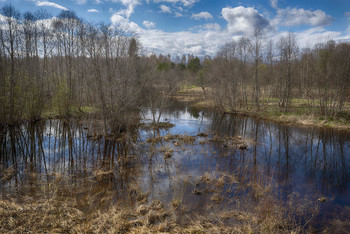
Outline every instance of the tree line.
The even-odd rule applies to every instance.
[[[304,103],[306,114],[315,114],[326,117],[335,117],[343,113],[345,102],[350,100],[350,44],[344,43],[336,43],[332,40],[317,44],[312,48],[299,48],[295,34],[289,33],[281,36],[276,43],[266,40],[262,31],[256,29],[252,37],[242,37],[237,41],[228,42],[221,47],[214,59],[204,59],[202,67],[197,76],[197,83],[211,88],[212,98],[220,109],[233,112],[241,110],[257,110],[268,107],[273,102],[277,103],[278,110],[288,113],[292,99],[298,99]]]
[[[293,32],[280,37],[277,43],[266,40],[262,31],[257,28],[251,37],[243,37],[236,41],[228,42],[222,46],[214,58],[207,56],[201,59],[192,55],[174,59],[169,56],[158,55],[146,56],[142,54],[142,47],[137,38],[112,25],[86,22],[78,17],[73,11],[62,11],[56,18],[42,10],[22,14],[9,4],[0,9],[5,20],[1,22],[0,33],[0,120],[1,124],[17,124],[24,120],[34,121],[40,119],[44,111],[53,110],[61,116],[70,116],[75,111],[81,111],[86,106],[95,106],[102,112],[103,132],[110,133],[123,131],[128,126],[137,122],[142,115],[143,107],[150,107],[153,122],[159,121],[162,110],[183,84],[195,84],[201,87],[206,98],[214,100],[215,107],[224,111],[259,110],[266,107],[273,101],[277,101],[280,110],[287,112],[292,98],[300,98],[306,101],[310,112],[317,110],[324,116],[335,116],[342,112],[345,102],[349,99],[350,71],[350,45],[343,43],[338,44],[333,41],[316,44],[313,48],[299,49]]]
[[[71,116],[74,111],[80,111],[85,106],[94,106],[101,110],[105,133],[118,132],[125,130],[126,126],[137,121],[140,116],[140,111],[147,101],[155,109],[164,105],[159,97],[175,93],[176,77],[181,77],[171,68],[161,68],[158,64],[164,60],[162,56],[158,57],[154,56],[149,57],[141,56],[141,45],[136,38],[111,25],[103,23],[88,23],[79,18],[73,11],[62,11],[57,17],[53,17],[46,12],[41,10],[34,13],[28,12],[22,14],[9,4],[0,9],[6,20],[1,22],[0,33],[0,120],[1,124],[17,124],[24,120],[34,121],[40,119],[44,110],[53,110],[61,116]],[[167,76],[159,82],[155,82],[166,70]]]

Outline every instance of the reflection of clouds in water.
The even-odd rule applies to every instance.
[[[42,140],[31,141],[28,127],[22,127],[23,134],[19,138],[24,137],[16,143],[18,148],[18,160],[28,161],[32,144],[36,144],[37,167],[41,169],[45,167],[50,171],[58,171],[91,169],[106,163],[114,169],[116,179],[122,180],[125,173],[134,178],[141,186],[144,191],[151,191],[153,196],[169,200],[185,186],[189,189],[205,172],[209,173],[210,177],[217,178],[223,173],[236,173],[241,167],[251,167],[267,176],[273,175],[273,183],[280,187],[281,191],[296,192],[306,196],[313,196],[314,191],[321,191],[335,197],[333,203],[344,205],[350,205],[350,186],[348,177],[350,162],[350,135],[329,130],[321,131],[317,129],[292,127],[269,122],[258,121],[253,119],[219,114],[195,112],[190,113],[188,108],[184,107],[180,110],[165,110],[160,121],[168,121],[176,125],[168,130],[162,129],[158,131],[141,129],[139,138],[142,142],[106,142],[102,139],[95,140],[87,139],[87,131],[80,122],[71,121],[67,123],[59,120],[48,121],[38,129],[42,136]],[[258,144],[249,146],[247,152],[225,146],[223,142],[208,142],[214,132],[222,136],[239,136],[256,140]],[[177,139],[155,144],[155,153],[151,157],[152,143],[143,142],[154,135],[164,136],[170,134],[188,135],[196,136],[194,144],[187,144]],[[131,162],[127,160],[124,165],[119,160],[126,154],[131,155],[135,153],[133,148],[137,148],[137,154],[138,158]],[[169,159],[164,160],[164,152],[157,152],[161,146],[174,149]],[[209,137],[197,137],[198,132],[209,132]],[[151,113],[149,109],[144,111],[146,118],[151,119]],[[46,161],[46,166],[40,157],[42,147]],[[119,151],[123,154],[119,156],[110,156]],[[178,146],[173,146],[178,140],[182,144]],[[70,144],[68,140],[68,132],[72,140]],[[189,184],[181,184],[187,179]],[[10,149],[1,152],[11,152]],[[11,136],[7,132],[6,137]],[[203,140],[204,144],[199,143]]]
[[[172,111],[166,110],[168,111],[163,111],[161,115],[160,122],[169,122],[176,125],[175,127],[170,129],[167,133],[176,134],[187,134],[191,135],[196,134],[201,131],[207,131],[209,126],[212,122],[210,118],[204,116],[203,110],[195,114],[199,116],[196,117],[188,111],[188,108],[185,108],[185,111],[180,111],[176,110]],[[152,120],[152,113],[150,109],[144,109],[143,111],[145,120],[143,121],[149,124]],[[157,120],[159,112],[157,111],[155,115]]]
[[[212,163],[208,163],[208,159],[209,155],[206,155],[205,151],[203,150],[204,146],[192,145],[183,145],[180,147],[175,147],[171,144],[167,143],[169,147],[173,147],[174,150],[171,158],[164,160],[163,153],[157,153],[152,160],[152,166],[150,169],[149,164],[143,166],[142,187],[144,191],[150,191],[152,195],[163,199],[167,202],[169,202],[177,196],[181,195],[184,184],[189,183],[188,186],[192,187],[199,181],[201,176],[206,172],[210,174],[212,178],[217,178],[219,173],[215,168],[216,163],[215,159]],[[185,151],[181,149],[185,147]]]
[[[162,111],[160,120],[161,122],[168,121],[177,121],[184,120],[191,121],[189,120],[195,121],[199,121],[209,123],[211,122],[211,118],[204,116],[204,112],[202,111],[195,111],[191,112],[190,113],[189,108],[185,107],[184,110],[179,110],[175,109],[171,110],[164,110]],[[151,121],[152,119],[152,112],[150,108],[144,108],[143,111],[142,111],[146,120]],[[155,111],[155,115],[158,119],[159,113],[159,111]]]

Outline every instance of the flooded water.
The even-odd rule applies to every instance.
[[[10,129],[2,129],[0,136],[0,157],[1,181],[0,188],[3,199],[10,196],[24,195],[43,198],[49,189],[50,182],[59,175],[62,180],[62,187],[67,186],[65,195],[73,194],[79,199],[91,199],[92,195],[102,201],[104,196],[112,195],[113,199],[109,202],[132,206],[142,193],[150,200],[157,199],[169,203],[180,200],[185,205],[187,214],[208,211],[215,205],[215,209],[229,209],[238,204],[240,200],[249,199],[252,204],[264,196],[267,187],[282,206],[299,208],[291,211],[292,215],[299,218],[301,224],[311,224],[316,230],[335,218],[340,217],[344,220],[350,220],[350,134],[328,129],[304,128],[288,126],[243,117],[217,114],[189,108],[184,105],[164,111],[160,120],[176,125],[168,129],[157,129],[142,127],[126,137],[115,139],[107,139],[95,133],[97,128],[96,121],[88,118],[80,120],[49,120]],[[144,110],[146,127],[151,117],[150,111]],[[238,139],[239,144],[230,144]]]

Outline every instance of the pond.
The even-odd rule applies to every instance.
[[[91,210],[112,204],[128,207],[143,199],[150,201],[157,199],[165,204],[181,205],[184,217],[200,214],[206,216],[213,212],[226,211],[238,208],[245,211],[263,205],[264,212],[274,205],[281,207],[283,213],[290,217],[300,226],[308,227],[317,232],[336,220],[350,221],[350,134],[329,129],[305,128],[278,124],[240,116],[224,115],[208,111],[198,110],[182,105],[176,105],[163,111],[160,121],[173,123],[173,127],[160,129],[149,126],[151,112],[145,108],[143,126],[117,139],[106,138],[96,133],[99,125],[93,117],[76,120],[49,120],[31,124],[25,124],[20,127],[3,129],[0,136],[1,190],[2,200],[13,196],[29,196],[39,199],[52,192],[50,185],[53,181],[61,184],[55,193],[77,198],[77,206]]]

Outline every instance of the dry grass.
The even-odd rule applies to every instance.
[[[115,193],[103,192],[103,199],[90,191],[85,200],[69,193],[63,194],[57,191],[63,190],[61,181],[65,179],[60,176],[60,182],[51,183],[52,193],[45,198],[35,199],[28,196],[4,199],[0,200],[0,233],[44,232],[53,233],[146,233],[152,232],[181,233],[295,233],[313,230],[307,229],[296,221],[292,213],[301,213],[298,215],[305,215],[305,210],[310,210],[309,207],[314,205],[294,196],[291,204],[283,205],[276,197],[271,183],[262,180],[251,181],[248,185],[244,179],[238,179],[235,174],[227,174],[217,175],[207,172],[195,180],[192,186],[202,186],[199,193],[195,195],[199,198],[208,195],[211,204],[200,212],[192,211],[182,199],[186,199],[186,194],[181,198],[173,201],[168,204],[155,199],[148,200],[148,193],[142,193],[139,189],[131,188],[137,195],[135,205],[123,205],[114,199]],[[251,196],[235,196],[229,201],[224,196],[224,186],[236,185],[237,192],[250,191]],[[348,223],[337,219],[334,224],[338,226],[338,230],[347,230]],[[95,174],[96,179],[107,174],[98,170]],[[225,208],[221,205],[225,203],[231,204]]]
[[[197,87],[195,86],[193,87],[184,87],[183,89],[176,93],[177,94],[173,97],[177,100],[181,102],[185,102],[196,108],[201,108],[210,109],[214,107],[214,101],[210,99],[206,98],[203,91],[201,87]],[[208,91],[209,93],[210,89],[208,86],[206,89],[207,93]]]
[[[228,136],[221,136],[215,135],[208,141],[221,143],[225,146],[224,147],[230,148],[234,148],[242,150],[244,150],[248,149],[248,147],[255,144],[254,140],[252,139],[244,138],[241,136],[236,136],[232,137]]]
[[[175,150],[168,145],[164,146],[163,146],[159,149],[157,150],[160,152],[164,154],[164,158],[166,159],[171,157],[173,155],[174,151]]]
[[[293,230],[288,225],[284,219],[275,215],[275,212],[280,210],[274,210],[263,216],[258,213],[249,212],[237,210],[233,210],[203,215],[198,214],[187,218],[187,222],[181,223],[177,223],[177,214],[171,209],[167,210],[158,202],[154,202],[149,205],[143,205],[136,210],[122,210],[114,206],[104,211],[98,210],[88,216],[67,201],[64,203],[36,201],[26,200],[31,205],[19,204],[13,201],[0,201],[1,212],[0,231],[4,233],[13,232],[25,232],[84,233],[88,232],[99,233],[129,233],[152,232],[171,232],[192,233],[196,232],[207,233],[228,233],[265,232],[274,233],[289,232]],[[255,209],[261,209],[260,206]]]
[[[6,182],[12,179],[12,178],[16,173],[16,172],[13,167],[3,168],[1,164],[0,166],[1,172],[0,171],[1,178],[0,178],[2,182]]]
[[[179,146],[182,144],[192,144],[196,141],[196,137],[194,136],[184,135],[180,135],[174,134],[176,135],[168,134],[165,136],[160,136],[152,137],[147,139],[147,143],[154,143],[170,142],[174,143],[175,146]]]
[[[155,144],[169,142],[173,143],[176,148],[185,144],[189,145],[190,144],[197,144],[204,145],[208,143],[208,141],[212,142],[221,143],[225,146],[224,147],[242,150],[247,150],[250,146],[255,144],[254,140],[237,136],[232,137],[228,136],[219,136],[215,134],[211,137],[206,133],[200,133],[195,136],[187,135],[176,135],[168,134],[165,136],[159,136],[151,137],[146,140],[147,143]],[[165,148],[163,145],[159,151],[164,154],[165,158],[168,158],[172,156],[173,150],[168,144]]]
[[[141,129],[149,130],[153,129],[154,130],[165,129],[169,129],[175,127],[175,125],[169,122],[160,122],[156,123],[143,123],[139,124],[139,127],[143,128]]]
[[[35,200],[29,197],[23,197],[20,201],[12,199],[8,200],[0,200],[0,233],[7,233],[11,232],[16,233],[30,232],[39,233],[47,232],[52,233],[138,233],[142,231],[151,232],[156,232],[161,230],[166,231],[170,231],[173,225],[168,217],[172,214],[167,212],[159,201],[155,201],[148,205],[140,205],[136,210],[132,209],[122,208],[116,205],[111,206],[107,209],[97,209],[91,213],[87,213],[77,208],[74,199],[67,199],[60,201],[56,199],[44,200],[45,199]]]
[[[178,175],[171,180],[174,182],[173,199],[167,202],[158,200],[157,196],[150,196],[150,192],[145,192],[134,182],[127,185],[125,191],[116,191],[112,182],[117,175],[115,169],[102,168],[95,170],[88,179],[92,181],[90,187],[80,181],[76,181],[72,184],[69,177],[59,173],[51,175],[53,179],[49,185],[41,184],[50,187],[38,197],[22,196],[18,194],[14,196],[7,195],[0,200],[0,233],[44,232],[51,233],[167,233],[286,233],[313,232],[312,226],[313,218],[319,213],[318,201],[313,202],[296,194],[291,194],[287,203],[283,203],[277,196],[272,178],[265,177],[259,172],[244,167],[239,171],[227,173],[215,171],[207,171],[196,177]],[[221,137],[215,136],[217,140],[236,147],[241,144],[255,144],[250,140],[239,136],[233,137]],[[186,143],[196,141],[196,136],[167,135],[158,139],[165,141]],[[347,230],[349,226],[346,220],[337,219],[332,225],[336,226],[339,231]],[[171,142],[164,146],[157,149],[166,157],[167,153],[172,154]],[[192,203],[197,201],[206,201],[200,204],[200,210],[193,209]],[[4,178],[13,173],[9,168],[2,171]],[[297,217],[302,217],[307,223],[299,221]]]

